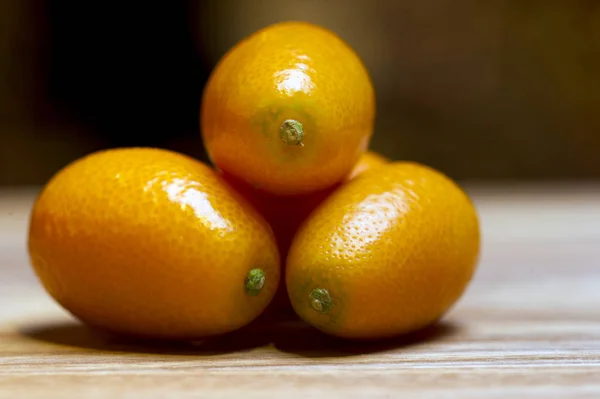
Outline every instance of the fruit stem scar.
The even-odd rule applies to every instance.
[[[244,287],[247,294],[251,296],[257,296],[260,292],[264,285],[266,277],[263,271],[259,268],[255,268],[250,270],[246,276],[244,283]]]
[[[333,305],[333,301],[327,289],[316,288],[312,290],[309,296],[310,305],[314,310],[324,314],[326,314],[332,309]]]
[[[289,119],[284,121],[280,128],[280,137],[282,141],[288,145],[292,145],[303,146],[302,140],[304,136],[303,124],[293,119]]]

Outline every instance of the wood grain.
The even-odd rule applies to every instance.
[[[88,330],[63,311],[43,292],[28,263],[24,246],[28,214],[36,190],[0,191],[0,398],[39,397],[49,398],[158,397],[257,398],[363,397],[474,398],[600,398],[600,187],[513,187],[470,187],[481,215],[485,244],[477,276],[463,298],[440,324],[415,335],[373,344],[356,344],[329,338],[294,320],[255,325],[227,336],[199,343],[171,345],[136,342]]]

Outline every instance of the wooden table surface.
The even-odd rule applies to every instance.
[[[115,337],[97,335],[82,327],[47,296],[32,273],[24,247],[28,213],[36,190],[0,190],[0,398],[96,398],[111,397],[152,398],[156,397],[259,398],[361,397],[460,398],[600,398],[600,187],[565,186],[557,187],[506,186],[502,187],[468,187],[480,211],[484,238],[483,253],[477,276],[462,299],[438,326],[413,337],[376,344],[351,344],[330,339],[294,321],[255,329],[198,345],[164,346],[126,342]]]

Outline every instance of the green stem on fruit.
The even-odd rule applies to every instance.
[[[257,296],[260,292],[264,285],[266,277],[264,272],[258,268],[250,270],[246,276],[244,283],[244,287],[247,294],[251,296]]]
[[[304,131],[302,123],[292,119],[289,119],[284,121],[280,128],[280,137],[283,142],[289,145],[303,146],[302,142],[304,135]]]
[[[319,288],[314,288],[309,296],[310,305],[314,310],[324,314],[326,314],[332,309],[333,305],[333,301],[330,294],[329,294],[328,290]]]

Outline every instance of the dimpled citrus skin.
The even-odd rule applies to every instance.
[[[320,205],[300,228],[291,246],[286,265],[286,285],[294,310],[305,321],[327,333],[347,338],[368,339],[388,337],[411,332],[426,326],[440,318],[462,295],[474,273],[479,255],[480,237],[478,217],[470,199],[453,181],[431,168],[410,162],[392,162],[373,171],[359,176],[339,189]],[[314,289],[327,290],[331,304],[314,294]],[[329,311],[322,312],[315,310],[320,304]]]
[[[201,113],[201,128],[206,149],[216,166],[265,191],[280,195],[304,194],[324,189],[342,180],[368,146],[372,134],[375,111],[375,94],[369,75],[362,62],[353,50],[335,34],[321,27],[301,22],[283,22],[261,29],[235,45],[220,61],[214,70],[204,90]],[[287,120],[296,120],[303,125],[304,137],[301,145],[286,144],[280,137],[280,126]]]
[[[233,331],[255,319],[271,301],[279,283],[279,255],[271,228],[243,198],[231,190],[210,167],[190,158],[167,150],[147,148],[127,148],[102,151],[83,157],[58,172],[46,185],[36,201],[31,215],[28,246],[32,265],[47,291],[66,309],[89,324],[116,332],[154,338],[191,339]],[[261,268],[266,276],[263,288],[256,296],[247,295],[244,284],[247,273],[254,268]]]

